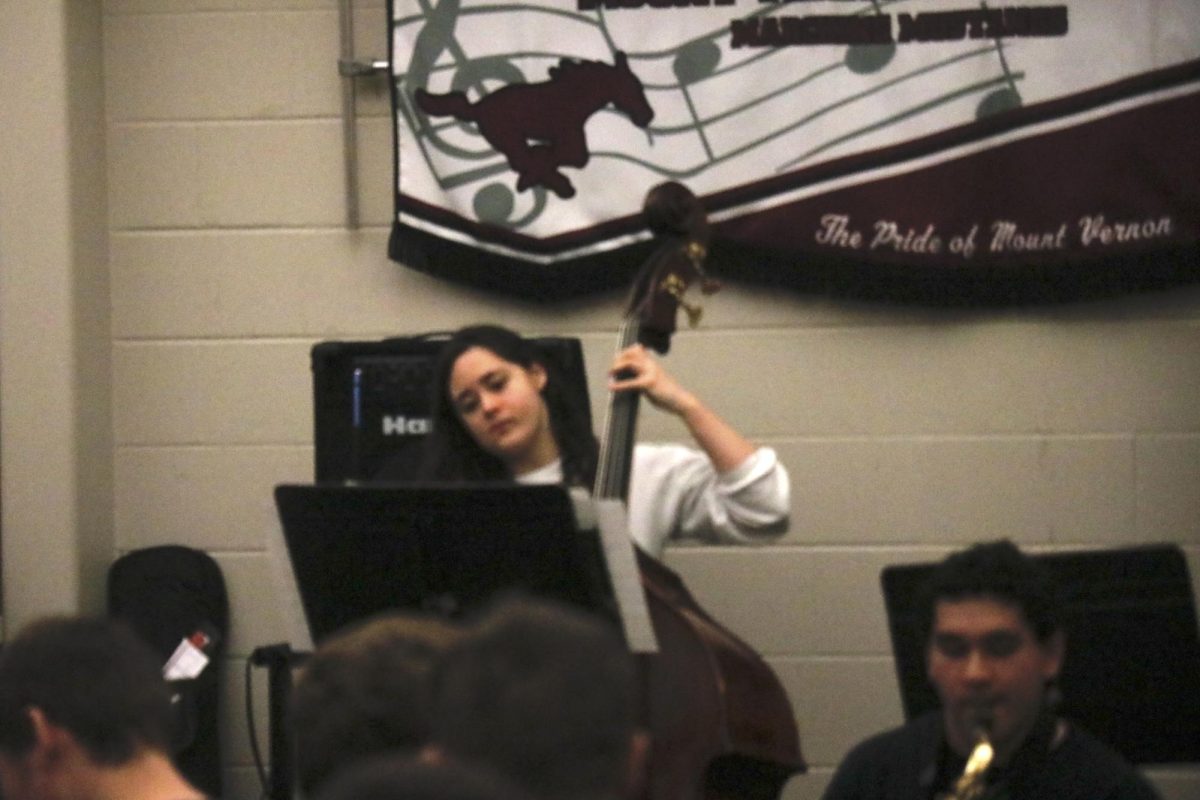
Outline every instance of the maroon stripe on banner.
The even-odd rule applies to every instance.
[[[815,252],[881,262],[960,268],[974,264],[1031,263],[1109,257],[1121,253],[1200,241],[1200,143],[1194,124],[1200,117],[1200,94],[1192,94],[1129,110],[1060,130],[1024,138],[906,174],[864,183],[725,221],[716,226],[717,235],[728,242],[796,252]]]

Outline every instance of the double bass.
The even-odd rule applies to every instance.
[[[775,800],[791,776],[805,771],[793,710],[779,679],[760,655],[706,612],[692,596],[678,575],[657,559],[635,547],[641,580],[659,652],[637,655],[643,691],[642,722],[652,738],[644,800]],[[635,279],[621,328],[619,350],[637,343],[664,354],[668,350],[678,308],[683,308],[695,324],[700,309],[685,300],[687,289],[698,280],[703,294],[713,293],[719,287],[703,272],[710,230],[700,201],[682,184],[668,181],[649,190],[644,205],[645,220],[660,242]],[[602,436],[593,497],[627,500],[636,428],[638,392],[612,393]]]

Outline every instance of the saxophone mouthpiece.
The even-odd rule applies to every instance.
[[[991,714],[982,710],[977,716],[974,727],[975,733],[975,744],[968,758],[962,774],[955,783],[948,797],[952,800],[978,800],[986,789],[986,772],[991,765],[995,755],[994,749],[990,741]]]

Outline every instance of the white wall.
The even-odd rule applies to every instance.
[[[335,0],[29,0],[6,3],[0,15],[6,77],[35,49],[50,43],[58,61],[50,77],[6,101],[4,130],[22,129],[22,150],[5,149],[0,224],[4,591],[11,622],[55,608],[94,608],[105,560],[132,548],[173,541],[209,550],[225,569],[234,612],[224,709],[230,800],[258,796],[242,704],[242,661],[252,649],[287,636],[263,548],[276,526],[270,488],[312,477],[312,411],[308,348],[324,338],[374,338],[492,319],[531,332],[582,336],[598,398],[601,367],[614,345],[620,293],[558,306],[523,305],[444,284],[387,261],[391,163],[386,94],[381,84],[360,83],[361,231],[345,231]],[[767,550],[679,548],[668,556],[703,603],[769,657],[792,695],[811,772],[788,786],[787,800],[816,797],[847,746],[902,717],[877,583],[884,564],[934,558],[961,544],[1004,535],[1035,549],[1164,541],[1183,544],[1196,575],[1200,564],[1200,290],[1194,289],[1052,308],[963,312],[865,305],[733,285],[711,300],[702,329],[678,335],[668,364],[753,438],[776,446],[793,474],[794,517],[788,538]],[[383,1],[356,3],[360,55],[386,53]],[[1152,773],[1173,799],[1200,797],[1200,770],[1194,767]],[[107,245],[78,220],[76,191],[108,208]],[[62,120],[102,100],[104,148]],[[99,413],[111,418],[110,443],[80,447],[73,433]],[[65,20],[89,21],[103,51],[58,37]],[[70,153],[75,140],[97,149],[107,178],[93,177]],[[112,469],[111,491],[82,494],[61,486]],[[673,422],[647,412],[642,431],[650,439],[682,436]],[[112,315],[101,350],[83,347],[99,317]],[[34,306],[48,309],[44,335],[27,336]],[[111,539],[86,524],[82,517],[111,518]],[[42,407],[51,420],[36,437],[27,428]],[[258,726],[266,715],[263,681],[255,687]],[[80,56],[92,56],[88,70],[62,68]],[[69,576],[48,594],[44,581]]]
[[[72,610],[101,603],[105,565],[112,552],[112,457],[109,320],[103,102],[99,4],[49,3],[26,0],[0,5],[0,69],[6,80],[0,110],[4,142],[0,150],[0,423],[4,600],[9,624],[19,625],[35,613]]]

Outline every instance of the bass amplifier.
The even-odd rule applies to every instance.
[[[436,389],[432,384],[436,358],[449,333],[438,332],[370,341],[324,341],[310,348],[313,383],[315,481],[319,483],[360,483],[416,480],[423,452],[423,441],[432,429],[431,413]],[[544,352],[548,367],[565,381],[567,391],[579,392],[578,406],[591,416],[580,340],[568,337],[543,337],[533,339]]]

